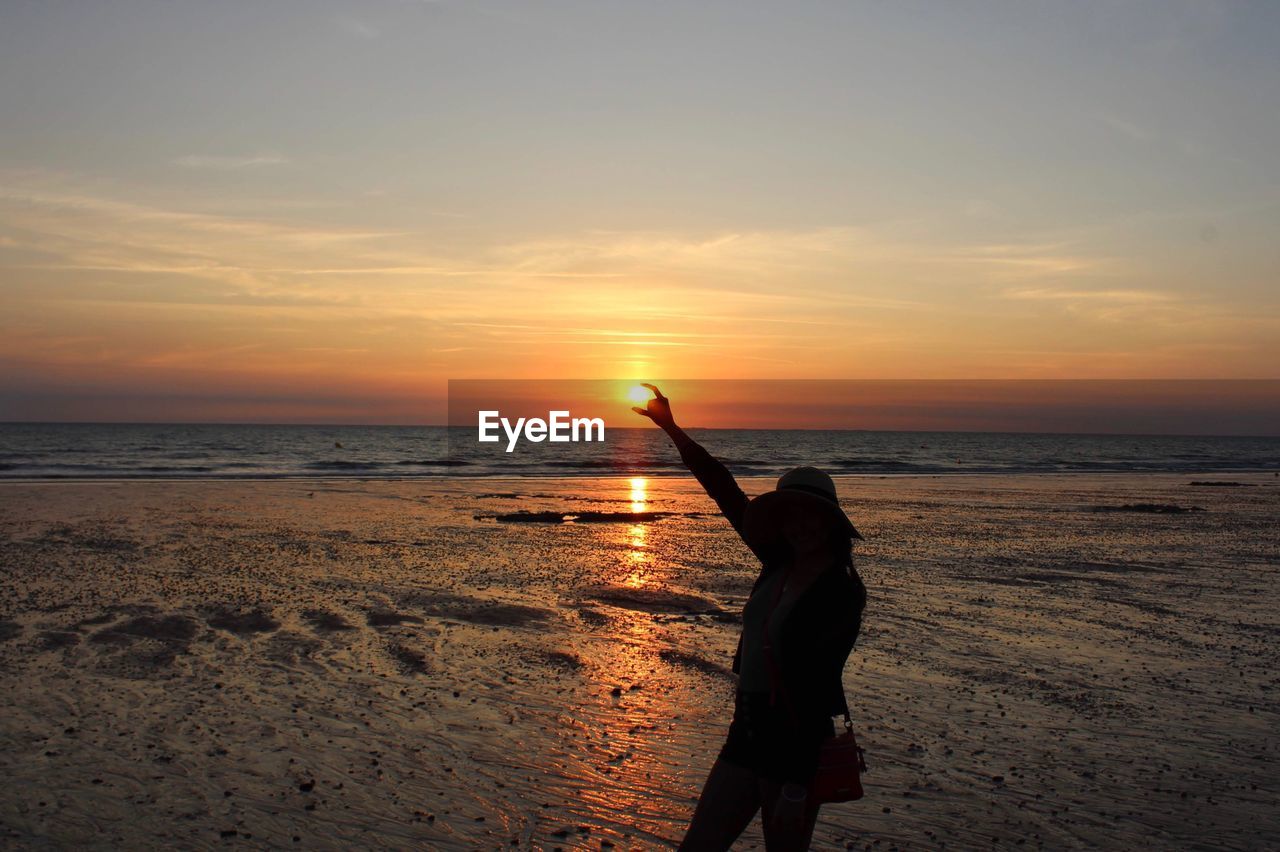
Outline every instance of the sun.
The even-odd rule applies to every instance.
[[[639,385],[635,385],[628,389],[627,395],[629,400],[635,403],[644,403],[653,396],[648,389]]]

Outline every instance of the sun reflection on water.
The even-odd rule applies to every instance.
[[[627,535],[628,558],[631,571],[623,581],[624,585],[634,588],[638,588],[645,585],[649,571],[651,556],[647,549],[646,541],[648,533],[647,526],[643,524],[633,524],[628,528]]]
[[[648,483],[646,478],[642,477],[633,477],[629,479],[630,489],[631,512],[640,512],[647,511],[647,495]]]
[[[634,523],[627,528],[625,543],[628,549],[629,574],[621,582],[630,588],[640,588],[646,584],[650,568],[651,556],[648,550],[648,529],[645,523]],[[629,481],[630,512],[636,513],[648,511],[648,480],[644,477],[631,477]]]

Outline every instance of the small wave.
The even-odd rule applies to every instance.
[[[375,470],[383,466],[381,464],[372,462],[361,462],[337,460],[331,460],[329,461],[320,461],[307,463],[304,467],[311,470]]]
[[[530,464],[556,468],[593,469],[607,469],[630,470],[683,468],[683,464],[679,462],[648,460],[628,460],[585,459],[581,460],[550,460],[543,462],[534,462]]]
[[[847,459],[837,459],[832,462],[833,466],[855,468],[867,468],[900,470],[907,469],[921,469],[934,466],[924,466],[898,460],[872,457],[873,458]]]
[[[117,469],[110,466],[95,464],[79,464],[60,462],[39,463],[39,462],[25,464],[9,465],[7,469],[25,469],[37,471],[57,471],[61,470],[76,471],[109,471]]]
[[[408,460],[401,460],[394,463],[397,466],[430,466],[446,467],[467,466],[473,464],[473,462],[459,459],[449,459]]]

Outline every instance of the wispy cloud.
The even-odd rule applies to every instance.
[[[256,217],[145,200],[143,193],[64,177],[0,173],[1,300],[11,316],[23,316],[30,333],[8,334],[0,355],[53,364],[112,364],[124,369],[232,369],[273,374],[314,369],[355,382],[371,368],[407,384],[464,367],[472,374],[511,369],[603,372],[644,369],[690,374],[739,370],[734,364],[797,373],[935,375],[941,363],[963,375],[1041,374],[1078,368],[1090,375],[1106,371],[1118,322],[1146,335],[1140,344],[1173,364],[1231,339],[1230,329],[1248,328],[1227,305],[1131,274],[1130,261],[1101,254],[1080,237],[956,243],[881,228],[743,229],[696,233],[600,230],[486,243],[479,222],[450,223],[449,239],[428,228],[347,227],[337,211],[255,207]],[[1260,325],[1241,354],[1264,351]],[[1008,352],[1030,352],[1015,364]]]
[[[1153,134],[1135,122],[1127,118],[1107,113],[1098,113],[1095,118],[1100,122],[1116,133],[1133,142],[1147,142],[1153,139]]]
[[[987,267],[989,271],[1007,278],[1087,273],[1100,274],[1114,267],[1109,259],[1093,254],[1074,250],[1066,242],[1044,243],[978,244],[947,249],[932,255],[931,260],[936,263]]]
[[[371,40],[378,38],[381,34],[381,29],[365,21],[344,17],[335,20],[335,24],[340,31],[359,38]]]
[[[1045,287],[1010,289],[1003,291],[1004,298],[1019,300],[1038,300],[1116,303],[1141,303],[1168,302],[1177,299],[1174,294],[1150,290],[1107,290],[1057,289]]]
[[[178,157],[174,160],[175,164],[183,167],[199,169],[232,170],[288,164],[289,160],[283,156],[265,154],[241,156],[225,155],[210,155],[190,154]]]

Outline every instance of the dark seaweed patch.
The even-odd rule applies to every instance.
[[[42,632],[38,637],[39,645],[46,650],[53,650],[75,646],[80,643],[81,639],[80,635],[72,631],[64,631],[52,630]]]
[[[280,623],[262,610],[239,611],[226,609],[213,610],[206,618],[210,626],[239,634],[248,634],[273,631],[279,628]]]
[[[704,513],[694,512],[663,512],[657,511],[635,512],[605,512],[601,511],[567,512],[542,511],[537,512],[522,511],[513,513],[474,516],[476,520],[492,519],[502,523],[546,523],[550,524],[575,523],[641,523],[658,521],[670,517],[703,517]]]
[[[342,615],[324,610],[318,609],[309,609],[302,612],[304,620],[314,629],[327,632],[350,630],[354,628]]]
[[[372,610],[367,613],[366,618],[368,624],[376,628],[394,626],[406,623],[422,623],[423,619],[415,615],[385,610]]]
[[[393,643],[388,646],[388,653],[397,664],[401,671],[406,674],[426,674],[431,670],[424,654],[403,644]]]
[[[659,652],[659,658],[671,665],[692,670],[711,677],[733,680],[734,676],[729,668],[702,657],[672,649],[665,649]]]
[[[93,634],[89,640],[99,643],[115,643],[128,642],[139,639],[154,639],[159,641],[184,644],[190,642],[198,633],[198,623],[192,618],[182,615],[174,614],[160,617],[139,616],[103,629]]]
[[[1139,503],[1137,504],[1125,504],[1117,506],[1102,505],[1092,507],[1092,512],[1125,512],[1159,514],[1176,514],[1206,511],[1203,507],[1194,506],[1186,507],[1170,504],[1157,504]]]
[[[715,613],[721,611],[714,601],[697,595],[658,588],[633,588],[625,586],[603,586],[587,592],[586,597],[623,608],[658,613]]]
[[[507,627],[519,627],[545,622],[552,614],[546,609],[522,604],[441,593],[419,593],[404,596],[398,600],[401,604],[418,608],[428,615],[488,626]]]

